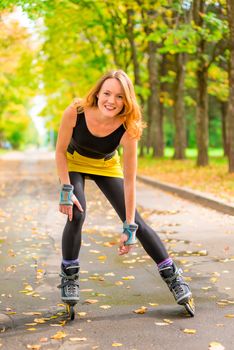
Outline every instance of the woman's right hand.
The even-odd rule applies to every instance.
[[[72,221],[73,213],[73,205],[76,205],[79,211],[83,212],[83,209],[76,196],[74,195],[73,190],[73,186],[69,184],[64,184],[61,189],[60,196],[59,211],[64,214],[68,215],[70,221]]]

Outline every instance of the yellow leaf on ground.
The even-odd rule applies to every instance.
[[[187,334],[196,334],[197,331],[194,329],[184,329],[183,332]]]
[[[229,314],[225,315],[225,317],[230,318],[234,318],[234,314]]]
[[[86,299],[84,302],[84,303],[89,304],[94,304],[98,302],[98,300],[90,299]]]
[[[104,309],[108,309],[112,307],[109,305],[101,305],[100,308]]]
[[[33,290],[32,286],[28,284],[28,285],[25,286],[25,290],[29,291],[33,291]]]
[[[67,336],[65,332],[61,331],[58,332],[52,336],[51,335],[51,339],[54,339],[59,340],[65,338]]]
[[[134,280],[135,278],[135,276],[131,276],[133,275],[129,276],[122,277],[123,280]]]
[[[225,348],[221,343],[217,342],[212,342],[210,343],[209,344],[209,348],[207,349],[212,350],[224,350]]]
[[[115,282],[115,285],[119,286],[124,284],[123,283],[122,281],[119,281]]]
[[[108,273],[103,274],[106,276],[114,276],[116,275],[112,272],[108,272]]]
[[[81,317],[86,316],[87,313],[85,312],[79,312],[77,313],[78,315],[79,316]]]
[[[35,322],[40,324],[45,323],[45,320],[42,318],[35,318],[34,321]]]
[[[37,329],[35,328],[31,327],[33,328],[27,328],[28,331],[35,331]]]
[[[141,308],[134,310],[134,313],[138,314],[142,314],[146,313],[148,309],[147,308],[147,307],[142,306]]]
[[[41,345],[35,345],[37,344],[33,345],[29,345],[28,343],[27,348],[28,349],[37,350],[41,349]]]
[[[78,341],[85,341],[88,339],[84,337],[82,338],[76,337],[72,337],[68,339],[71,341],[75,341],[73,342]]]
[[[98,255],[98,260],[105,261],[107,258],[107,256],[103,255],[99,256]]]
[[[174,322],[172,320],[168,319],[163,319],[163,321],[169,324],[172,324]]]
[[[112,343],[112,347],[120,347],[124,344],[119,343]]]
[[[155,325],[160,326],[167,326],[170,324],[166,322],[155,322]]]
[[[123,263],[127,264],[131,264],[136,262],[136,259],[132,259],[130,260],[124,260]]]

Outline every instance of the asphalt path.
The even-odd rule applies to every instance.
[[[86,180],[86,191],[88,204],[86,221],[84,226],[81,256],[81,274],[80,279],[81,299],[76,308],[76,318],[72,322],[68,320],[64,307],[61,303],[58,289],[61,254],[61,235],[66,218],[58,212],[59,185],[52,153],[31,151],[0,157],[0,272],[1,276],[0,293],[0,349],[70,349],[93,349],[108,350],[116,347],[125,350],[144,350],[148,349],[165,350],[211,350],[234,349],[232,336],[234,329],[234,283],[233,274],[234,252],[234,217],[189,202],[141,183],[137,184],[137,200],[138,208],[144,218],[157,232],[165,243],[170,254],[184,271],[184,275],[191,286],[196,304],[196,314],[194,318],[188,316],[183,307],[177,305],[167,287],[160,277],[154,263],[139,244],[135,248],[130,254],[121,257],[117,255],[118,240],[122,225],[114,211],[92,181]]]

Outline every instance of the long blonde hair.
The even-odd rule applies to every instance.
[[[117,115],[123,118],[123,122],[125,127],[131,136],[135,138],[140,139],[145,124],[142,120],[142,116],[140,107],[137,101],[136,96],[132,82],[126,73],[122,70],[113,70],[108,72],[101,77],[95,85],[89,92],[83,100],[77,100],[73,102],[81,113],[85,107],[97,107],[98,101],[97,95],[99,92],[104,82],[108,79],[113,78],[117,79],[120,83],[123,89],[124,93],[124,107],[122,111]]]

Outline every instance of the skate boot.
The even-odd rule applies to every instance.
[[[61,299],[67,306],[67,311],[69,315],[71,320],[73,320],[75,316],[74,307],[77,303],[79,300],[79,285],[78,281],[79,277],[79,264],[64,266],[62,263],[61,268],[61,284],[57,287],[62,289],[61,290]]]
[[[178,269],[176,265],[174,263],[170,266],[166,266],[161,268],[159,268],[159,272],[164,281],[166,282],[176,301],[179,305],[183,305],[188,313],[193,317],[195,313],[195,306],[193,300],[191,291],[188,285],[184,280],[181,274],[182,274],[182,269]]]

